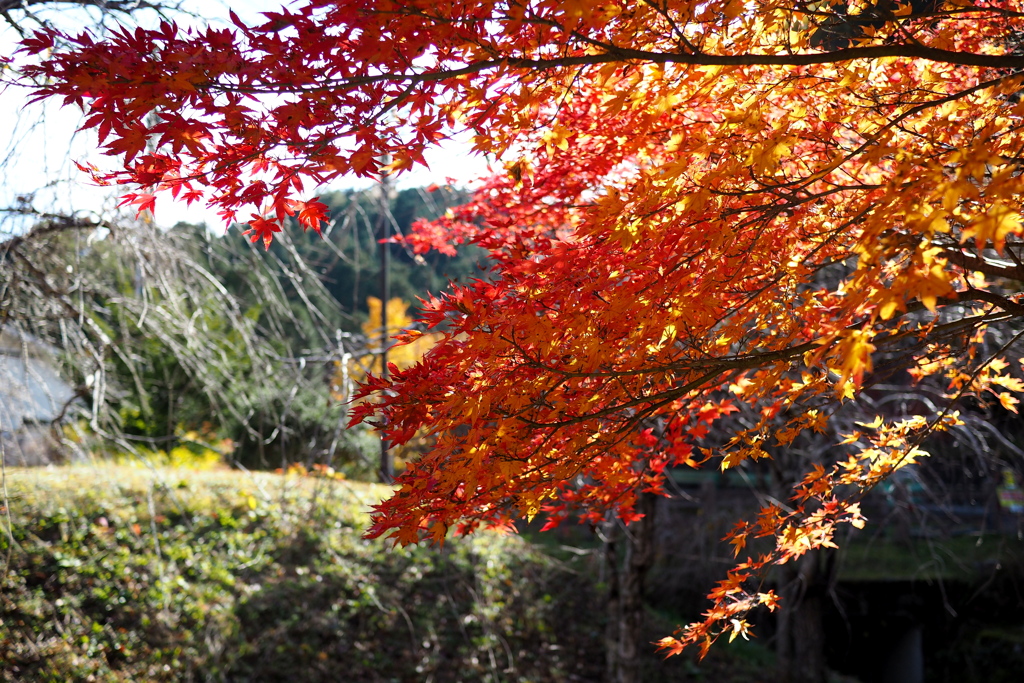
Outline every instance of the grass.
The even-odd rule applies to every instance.
[[[11,530],[0,539],[0,681],[546,681],[601,680],[601,602],[591,582],[520,538],[486,534],[451,541],[441,548],[390,549],[387,543],[362,539],[368,507],[385,493],[381,487],[351,482],[257,473],[83,466],[55,469],[7,470]]]
[[[882,535],[874,538],[862,531],[842,545],[842,563],[840,567],[840,579],[844,581],[945,581],[954,580],[973,582],[984,580],[996,566],[1024,566],[1024,543],[1017,537],[1004,534],[968,535],[942,538],[911,538],[901,541]]]

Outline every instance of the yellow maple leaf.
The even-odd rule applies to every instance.
[[[994,248],[1001,252],[1005,244],[1005,238],[1009,233],[1019,234],[1021,230],[1022,219],[1020,213],[1012,209],[1001,202],[995,202],[987,212],[973,221],[964,232],[965,237],[974,235],[978,250],[984,248],[987,242],[991,241]]]

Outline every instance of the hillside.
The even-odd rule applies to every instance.
[[[360,538],[369,505],[379,499],[382,488],[358,483],[259,473],[84,466],[63,469],[7,470],[7,485],[14,542],[0,538],[0,561],[9,564],[0,584],[0,681],[156,681],[211,680],[307,681],[596,680],[602,668],[599,604],[592,585],[555,560],[534,550],[522,538],[482,534],[437,548],[394,549]]]

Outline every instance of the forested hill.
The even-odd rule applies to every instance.
[[[262,245],[250,244],[234,228],[218,239],[199,226],[180,224],[174,229],[185,233],[202,253],[210,272],[217,276],[232,293],[265,310],[267,294],[279,294],[290,303],[297,320],[321,329],[292,330],[298,337],[320,333],[329,326],[355,332],[367,313],[367,297],[379,295],[380,254],[378,240],[385,220],[391,235],[407,234],[415,219],[433,219],[466,200],[465,192],[446,187],[429,190],[420,187],[393,192],[386,215],[382,215],[379,189],[330,191],[319,198],[329,206],[330,222],[321,235],[311,231],[304,234],[293,221],[283,239],[275,240],[265,252]],[[435,252],[417,255],[399,243],[389,245],[390,296],[414,304],[417,298],[442,291],[449,283],[481,274],[482,250],[474,247],[462,247],[454,258]],[[276,274],[276,283],[252,281],[256,271]]]

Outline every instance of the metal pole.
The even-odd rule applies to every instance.
[[[379,292],[381,301],[380,318],[380,341],[381,377],[386,380],[389,375],[387,354],[389,339],[387,324],[387,305],[390,297],[389,286],[389,246],[387,242],[390,235],[390,183],[387,171],[382,168],[380,180],[381,197],[378,220],[379,224],[378,234],[380,241],[380,257]],[[389,450],[390,444],[382,432],[380,446],[380,480],[388,485],[394,481],[394,463]],[[382,167],[390,164],[390,155],[385,155],[381,160]]]

